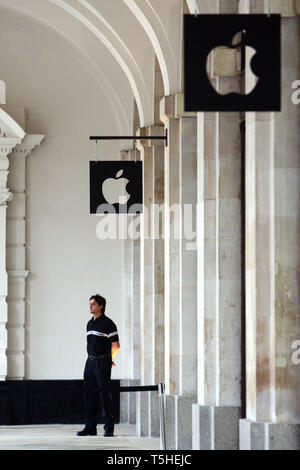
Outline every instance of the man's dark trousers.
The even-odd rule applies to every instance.
[[[111,373],[112,361],[111,357],[107,355],[108,356],[102,356],[96,359],[87,359],[84,372],[84,383],[86,407],[87,418],[86,423],[86,428],[90,431],[96,430],[100,399],[100,393],[102,393],[102,415],[105,421],[104,430],[109,433],[114,431],[114,425],[113,406],[111,388]]]

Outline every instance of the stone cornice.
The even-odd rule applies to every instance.
[[[40,145],[45,136],[46,135],[40,134],[27,134],[22,141],[22,142],[16,145],[11,153],[15,156],[23,156],[25,157],[30,154],[35,147]]]
[[[41,134],[33,134],[25,135],[25,133],[20,131],[20,135],[24,134],[23,137],[16,136],[12,137],[5,137],[3,131],[1,135],[2,128],[0,134],[0,206],[6,206],[6,203],[11,201],[13,197],[13,193],[6,187],[8,174],[9,162],[8,154],[19,155],[25,157],[31,153],[33,149],[41,143],[45,136]],[[3,123],[1,121],[1,110],[7,117],[8,122],[10,118],[14,122],[0,107],[0,127]],[[17,131],[21,129],[15,122]]]
[[[137,140],[136,143],[136,147],[140,152],[144,147],[148,146],[147,143],[148,142],[145,138],[145,140]],[[136,132],[136,136],[139,137],[146,137],[147,133],[146,127],[140,127]]]
[[[171,118],[175,118],[175,95],[170,95],[162,98],[160,102],[160,119],[164,124]]]
[[[9,165],[9,160],[7,159],[7,155],[9,155],[12,151],[16,145],[21,143],[21,138],[11,137],[6,138],[2,137],[0,137],[0,170],[7,170]]]
[[[155,125],[157,126],[151,126],[138,129],[136,135],[139,136],[145,137],[145,139],[137,141],[136,147],[139,151],[143,150],[141,149],[147,147],[160,146],[164,146],[166,141],[162,140],[155,140],[147,139],[147,137],[156,136],[162,136],[162,138],[165,134],[164,127],[163,125],[159,126]]]
[[[9,163],[8,155],[21,139],[17,137],[10,137],[6,138],[4,137],[0,137],[0,206],[5,206],[6,208],[6,203],[12,201],[13,195],[6,186],[7,182]]]
[[[171,118],[197,117],[197,112],[184,112],[184,93],[177,93],[177,94],[166,96],[160,101],[160,117],[161,120],[164,124]]]

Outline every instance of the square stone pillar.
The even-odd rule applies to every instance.
[[[168,132],[168,146],[165,150],[165,212],[164,216],[165,224],[165,242],[164,246],[165,258],[164,266],[165,272],[165,375],[166,393],[179,393],[179,372],[180,368],[179,353],[180,348],[179,337],[180,302],[179,279],[179,252],[181,228],[180,225],[181,221],[179,191],[179,119],[171,118],[165,123],[165,128]],[[177,240],[174,234],[177,226]],[[170,212],[173,207],[173,213]]]
[[[300,338],[299,306],[299,236],[300,216],[299,212],[300,180],[300,136],[299,132],[300,116],[299,106],[292,101],[293,83],[299,73],[300,35],[300,23],[298,18],[281,18],[282,36],[282,110],[277,113],[247,113],[246,120],[246,316],[246,332],[247,418],[240,423],[240,433],[241,449],[300,449],[299,433],[300,425],[300,379],[299,362],[293,354],[296,345]]]
[[[139,288],[140,284],[139,280],[140,272],[140,251],[139,242],[140,244],[139,230],[136,234],[137,236],[134,240],[129,234],[131,224],[138,225],[139,215],[127,215],[127,236],[124,241],[124,294],[125,300],[124,323],[124,355],[126,367],[124,372],[128,378],[121,380],[121,386],[130,386],[139,385],[140,364],[139,360],[140,350],[140,326],[139,322],[140,312],[140,295]],[[120,421],[132,424],[136,424],[136,392],[121,392],[120,397]],[[121,150],[121,160],[138,161],[140,157],[137,149]]]
[[[153,318],[154,306],[154,240],[152,236],[153,224],[151,215],[154,202],[154,156],[153,147],[149,145],[149,140],[140,140],[137,144],[143,163],[143,198],[144,206],[143,213],[140,217],[141,223],[141,256],[140,260],[141,272],[141,284],[140,288],[141,296],[140,300],[141,310],[140,323],[141,345],[140,359],[141,371],[141,385],[151,385],[153,381],[154,362],[152,345],[154,332]],[[146,135],[147,131],[145,128],[139,130],[140,135]]]
[[[179,389],[181,395],[190,394],[196,395],[197,389],[197,376],[196,372],[197,368],[197,254],[196,231],[197,187],[197,121],[196,117],[180,117],[180,199],[182,214],[180,250],[180,317],[179,331],[180,341],[180,376]]]
[[[239,449],[239,430],[238,421],[241,415],[240,402],[241,382],[241,203],[240,199],[241,189],[241,145],[239,116],[235,113],[198,113],[198,120],[198,261],[198,365],[199,369],[198,388],[198,404],[193,405],[193,449]],[[228,432],[222,433],[226,428],[226,420],[228,425]]]
[[[136,392],[136,427],[137,435],[141,437],[148,437],[150,434],[150,415],[149,392]]]
[[[164,382],[164,368],[165,360],[164,349],[165,345],[164,330],[164,249],[163,230],[164,222],[163,215],[164,193],[164,146],[165,144],[163,140],[148,140],[153,149],[153,204],[151,214],[151,224],[153,232],[151,236],[153,239],[153,292],[154,297],[152,326],[153,330],[152,355],[153,355],[153,370],[152,383],[156,384],[160,382]],[[159,437],[160,433],[159,410],[159,404],[158,393],[156,392],[149,392],[150,417],[150,436]],[[164,136],[164,126],[152,126],[147,129],[147,135]]]
[[[208,450],[237,450],[239,446],[239,422],[241,415],[241,411],[239,407],[221,406],[202,406],[197,404],[193,406],[193,449]]]
[[[140,236],[133,242],[133,333],[133,377],[140,380],[140,294],[140,285],[141,281],[140,276],[140,270],[141,266],[140,259]],[[134,217],[140,224],[140,214]]]
[[[139,131],[140,134],[146,137],[136,145],[140,151],[143,164],[144,213],[140,216],[141,224],[141,252],[140,265],[141,295],[140,299],[141,313],[141,352],[140,356],[141,370],[141,384],[146,385],[153,385],[163,380],[164,374],[164,314],[163,303],[164,295],[163,272],[163,250],[161,234],[161,225],[163,221],[157,217],[156,210],[162,210],[159,206],[163,201],[163,140],[154,142],[149,138],[153,135],[163,135],[163,126],[153,126]],[[142,421],[138,423],[138,429],[140,434],[147,433],[152,436],[159,436],[159,408],[157,393],[139,392],[137,400],[137,418]],[[143,397],[148,393],[148,398]]]
[[[192,394],[179,395],[171,394],[167,394],[165,402],[166,424],[166,446],[167,450],[188,450],[192,449],[192,412],[194,404],[197,400],[197,396]]]
[[[126,378],[131,379],[135,378],[134,373],[134,364],[137,360],[136,355],[136,351],[134,347],[135,343],[139,340],[139,328],[134,320],[135,313],[134,278],[134,246],[135,240],[128,235],[130,226],[133,222],[133,219],[137,216],[130,214],[122,217],[127,217],[126,228],[126,236],[124,242],[124,279],[123,283],[125,304],[123,321],[124,333],[123,355],[126,364],[125,375]],[[126,161],[135,160],[137,151],[133,150],[123,150],[121,153],[121,160]]]
[[[241,415],[241,333],[242,321],[241,276],[242,263],[241,258],[241,165],[242,151],[239,113],[198,113],[198,220],[197,224],[198,242],[198,376],[198,403],[193,406],[193,449],[239,449],[239,430],[238,421]],[[231,91],[240,92],[240,77],[218,75],[213,78],[216,89],[223,93]],[[228,420],[228,432],[220,432],[226,429],[226,420]]]
[[[153,320],[154,330],[153,353],[154,360],[153,381],[153,385],[164,381],[164,370],[165,360],[164,349],[165,345],[164,328],[164,242],[163,238],[164,218],[164,140],[149,140],[153,148],[154,164],[154,205],[152,213],[152,222],[154,242],[153,262],[154,264],[154,297]],[[148,135],[164,136],[164,126],[153,126],[148,129]],[[157,410],[153,411],[156,415]]]
[[[120,392],[120,422],[125,423],[132,424],[136,424],[136,413],[137,409],[136,402],[136,398],[137,392]],[[125,379],[120,380],[120,386],[123,387],[137,386],[141,384],[139,380]]]
[[[244,419],[240,421],[240,450],[299,450],[300,432],[300,424],[294,423],[286,423],[282,422],[274,423],[260,422]]]
[[[167,449],[191,449],[192,445],[191,431],[192,405],[196,401],[197,381],[197,254],[196,231],[197,177],[197,123],[196,116],[191,114],[186,115],[182,108],[181,94],[163,98],[161,105],[161,118],[168,133],[168,145],[165,149],[165,355],[165,378],[167,394],[166,398],[167,432]]]

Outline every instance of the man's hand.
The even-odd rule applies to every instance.
[[[111,352],[112,358],[113,360],[118,353],[120,349],[120,344],[117,340],[116,342],[112,342],[111,347]],[[112,366],[116,366],[116,365],[112,359]]]

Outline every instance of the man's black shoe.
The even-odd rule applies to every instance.
[[[81,431],[77,432],[77,436],[96,436],[97,434],[97,430],[89,430],[85,428]]]
[[[113,437],[114,435],[114,431],[105,431],[104,433],[104,437]]]

